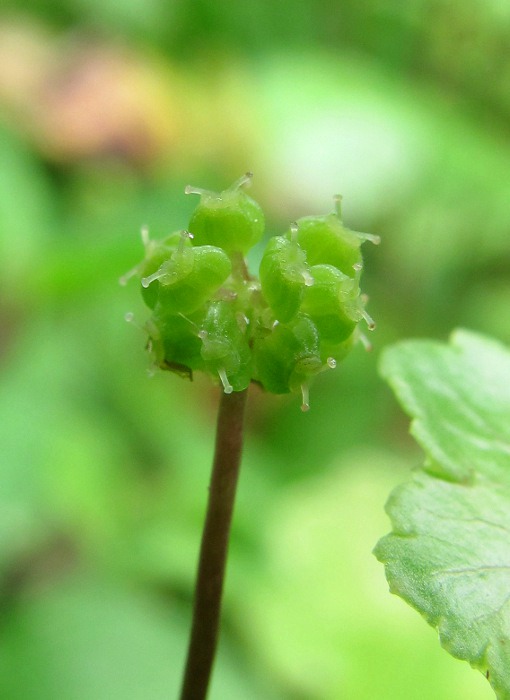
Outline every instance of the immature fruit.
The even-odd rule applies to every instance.
[[[321,360],[330,367],[333,367],[347,356],[357,342],[363,338],[366,348],[369,349],[371,348],[362,335],[357,333],[357,329],[356,328],[349,337],[340,343],[332,343],[325,340],[321,340],[320,348]]]
[[[302,311],[310,315],[317,327],[322,342],[335,345],[345,341],[353,332],[359,319],[358,310],[358,298],[359,290],[357,282],[331,265],[316,265],[309,268],[314,280],[314,285],[306,288],[302,305]]]
[[[306,262],[306,255],[295,239],[290,240],[282,236],[275,236],[269,240],[261,261],[259,273],[262,292],[278,320],[282,322],[291,321],[296,315],[302,302],[305,286],[313,285],[313,278],[310,274],[309,267]]]
[[[296,222],[298,227],[297,238],[299,244],[306,252],[307,260],[310,265],[326,264],[332,265],[349,277],[358,277],[362,267],[361,245],[365,241],[369,240],[377,244],[380,240],[378,236],[352,231],[348,229],[343,225],[341,217],[340,198],[336,197],[336,212],[323,216],[312,216],[301,218]],[[289,238],[294,234],[286,234]]]
[[[246,254],[260,239],[264,232],[264,215],[260,206],[240,188],[251,181],[252,174],[248,173],[228,189],[220,193],[214,193],[188,186],[184,191],[188,194],[197,194],[201,196],[200,202],[192,215],[188,227],[194,237],[194,245],[210,245],[220,247],[230,255],[236,252]]]
[[[363,317],[371,330],[376,326],[365,309],[366,300],[359,287],[362,268],[361,245],[366,239],[378,243],[378,237],[351,231],[342,224],[339,197],[334,214],[301,218],[285,235],[272,237],[268,242],[260,263],[260,281],[249,271],[244,255],[263,235],[264,219],[260,206],[247,196],[241,188],[252,179],[248,174],[220,195],[188,187],[185,192],[199,194],[201,198],[189,224],[190,231],[172,234],[160,241],[151,241],[146,230],[141,231],[146,255],[140,264],[121,279],[122,283],[135,274],[139,276],[144,300],[153,313],[144,326],[156,365],[189,377],[197,370],[206,372],[221,382],[224,392],[242,391],[254,380],[273,393],[302,392],[302,409],[307,411],[309,386],[314,376],[325,369],[335,367],[358,340],[368,343],[356,326]]]
[[[206,370],[213,375],[219,377],[225,392],[240,391],[246,388],[251,381],[252,369],[251,351],[247,341],[245,322],[234,309],[229,301],[220,300],[211,302],[208,307],[199,332],[199,337],[202,341],[201,356]]]
[[[161,307],[165,313],[191,313],[201,306],[218,290],[231,273],[231,262],[225,252],[219,248],[211,246],[202,246],[196,247],[186,244],[190,237],[189,233],[183,232],[180,244],[171,255],[169,259],[165,260],[156,271],[141,279],[142,287],[148,289],[157,283],[156,302],[157,307]]]
[[[164,314],[160,309],[146,325],[150,338],[150,347],[154,354],[156,364],[163,369],[169,369],[179,373],[191,375],[191,370],[205,370],[205,364],[201,354],[202,344],[199,333],[204,314],[200,311],[187,317],[181,314]]]
[[[173,233],[162,240],[153,240],[149,238],[148,228],[143,227],[141,231],[142,242],[144,246],[145,254],[144,259],[136,266],[126,274],[121,277],[119,281],[124,286],[132,276],[138,276],[141,278],[147,278],[157,271],[163,263],[169,260],[177,249],[179,245],[187,245],[192,246],[188,238],[183,242],[181,232]],[[154,308],[157,301],[159,290],[159,282],[146,287],[142,287],[142,294],[144,301],[149,308]]]
[[[308,385],[311,378],[323,369],[323,363],[320,357],[320,339],[318,331],[312,320],[306,314],[298,314],[294,320],[286,325],[278,323],[270,330],[261,334],[254,344],[255,372],[256,378],[268,392],[279,394],[302,390],[303,398],[303,409],[308,410]]]

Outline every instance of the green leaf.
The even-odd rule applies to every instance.
[[[385,566],[390,589],[419,611],[438,632],[442,646],[457,658],[464,659],[487,676],[499,699],[510,699],[510,352],[498,343],[465,331],[456,331],[448,345],[426,341],[409,341],[388,349],[383,356],[380,372],[393,388],[404,409],[413,418],[411,432],[426,452],[425,468],[415,472],[411,480],[394,491],[386,505],[394,530],[378,543],[374,553]]]
[[[327,471],[275,489],[259,527],[264,554],[242,590],[242,608],[238,613],[255,654],[289,690],[288,697],[312,700],[487,700],[494,696],[482,675],[472,673],[468,666],[450,658],[437,646],[434,634],[413,611],[387,592],[384,580],[378,577],[379,563],[365,554],[386,524],[380,503],[405,466],[405,459],[371,446],[359,447],[334,459]]]

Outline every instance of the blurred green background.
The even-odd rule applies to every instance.
[[[134,283],[123,289],[117,279],[143,255],[138,230],[146,223],[155,238],[184,227],[195,200],[182,194],[186,184],[222,190],[248,169],[256,173],[251,193],[266,210],[269,236],[280,232],[301,215],[330,212],[334,193],[344,194],[344,220],[352,228],[382,235],[381,247],[367,246],[364,285],[377,326],[371,354],[358,347],[336,371],[321,376],[313,386],[310,413],[299,411],[299,398],[265,396],[254,386],[250,399],[247,442],[231,546],[222,638],[210,700],[484,700],[494,696],[484,678],[441,650],[434,631],[401,601],[388,594],[383,570],[370,551],[390,526],[382,508],[390,490],[421,462],[421,454],[407,434],[407,422],[376,372],[378,356],[386,344],[416,335],[444,339],[456,325],[510,340],[510,5],[503,0],[321,0],[225,3],[208,0],[3,0],[0,24],[0,698],[9,700],[157,700],[176,697],[188,633],[193,580],[207,489],[218,390],[202,378],[190,383],[162,372],[149,379],[144,333],[123,318],[131,310],[140,325],[147,318]]]

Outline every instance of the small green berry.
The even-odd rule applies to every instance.
[[[261,238],[264,232],[265,221],[261,207],[240,188],[252,180],[252,174],[248,173],[228,189],[220,193],[214,193],[189,186],[184,190],[188,194],[197,194],[201,196],[200,202],[191,217],[188,228],[193,233],[195,245],[211,245],[221,247],[230,255],[236,252],[246,254]]]
[[[205,370],[205,365],[201,354],[202,344],[199,333],[204,314],[200,311],[189,316],[185,316],[181,314],[169,314],[161,313],[161,307],[146,325],[150,339],[150,348],[154,354],[156,365],[164,369],[168,369],[190,375],[193,370]]]
[[[295,239],[290,240],[282,236],[277,236],[270,239],[262,258],[259,272],[262,291],[277,320],[284,322],[292,320],[299,310],[303,296],[305,287],[313,284],[313,280],[306,262],[306,255]]]
[[[238,315],[229,301],[220,300],[210,303],[198,334],[202,342],[201,356],[204,362],[205,369],[214,376],[218,376],[223,385],[225,393],[243,390],[250,384],[252,372],[251,359],[251,351],[246,336],[246,325],[244,319]]]
[[[181,232],[174,233],[162,240],[153,240],[149,238],[149,233],[147,227],[142,227],[141,232],[142,242],[144,246],[145,254],[144,258],[139,264],[126,274],[120,278],[120,284],[125,285],[130,278],[136,275],[142,279],[150,277],[160,268],[162,264],[169,260],[177,249],[179,245],[192,245],[187,238],[185,244],[182,240],[182,236]],[[142,286],[142,294],[144,301],[149,308],[154,308],[157,301],[159,290],[159,283],[155,283],[147,286]]]
[[[278,394],[301,390],[303,397],[302,410],[308,410],[308,387],[310,379],[324,368],[320,355],[320,338],[317,328],[311,319],[306,314],[298,314],[294,320],[287,324],[276,323],[273,328],[260,335],[254,344],[255,374],[256,378],[267,391]]]
[[[341,199],[338,195],[335,199],[336,205],[336,212],[323,216],[311,216],[302,218],[297,221],[298,230],[297,239],[300,245],[306,252],[308,263],[312,265],[325,264],[332,265],[349,277],[358,277],[362,267],[361,245],[364,241],[368,240],[376,244],[380,241],[379,237],[349,230],[343,225],[340,205]],[[293,236],[291,232],[288,236]]]
[[[157,283],[157,292],[156,303],[167,313],[191,313],[204,304],[221,286],[231,273],[231,262],[225,252],[219,248],[211,246],[204,246],[194,247],[187,244],[191,236],[188,232],[183,232],[180,243],[168,259],[164,261],[156,271],[141,280],[142,287],[148,289]]]
[[[302,311],[310,315],[318,329],[322,342],[333,344],[338,344],[346,340],[353,332],[357,324],[358,318],[357,312],[359,288],[356,280],[352,279],[331,265],[314,265],[310,270],[314,280],[314,285],[306,288],[302,305]]]

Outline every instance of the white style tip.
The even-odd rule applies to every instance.
[[[381,241],[381,239],[379,235],[355,231],[352,232],[360,239],[364,242],[364,241],[368,241],[375,245],[379,245]]]
[[[302,274],[303,279],[306,287],[310,287],[314,285],[314,279],[312,275],[307,271],[303,271]]]
[[[143,288],[148,288],[153,281],[158,280],[164,277],[167,273],[162,265],[157,271],[148,276],[141,279],[141,284]]]
[[[251,185],[251,184],[253,177],[253,173],[249,171],[248,171],[232,185],[229,189],[232,190],[238,189],[242,187],[247,185]]]
[[[362,309],[361,312],[362,317],[365,321],[367,324],[368,330],[373,331],[374,331],[376,327],[376,323],[375,322],[372,318],[366,311],[365,309]]]
[[[305,412],[309,411],[310,407],[309,398],[309,388],[307,384],[301,384],[302,402],[301,409],[304,413]]]
[[[147,225],[143,225],[141,228],[140,232],[142,243],[146,248],[149,245],[150,241],[149,234],[149,230]]]
[[[124,316],[124,318],[127,323],[131,324],[141,331],[146,333],[146,328],[139,323],[135,318],[135,316],[133,312],[127,312]]]
[[[133,277],[138,274],[138,266],[137,266],[126,273],[119,278],[119,284],[122,286],[126,286],[129,280]]]
[[[341,220],[342,218],[342,200],[343,198],[341,194],[337,194],[333,196],[334,204],[334,211],[339,219]]]
[[[210,194],[208,191],[202,188],[198,188],[191,185],[187,185],[184,190],[185,195],[193,194],[202,195],[206,194]]]
[[[362,344],[366,352],[371,352],[372,350],[372,345],[370,341],[368,339],[363,333],[359,332],[358,337],[359,340]]]
[[[222,383],[225,395],[226,394],[230,394],[233,392],[233,388],[231,384],[229,382],[224,368],[220,368],[219,370],[218,368],[218,374]]]

